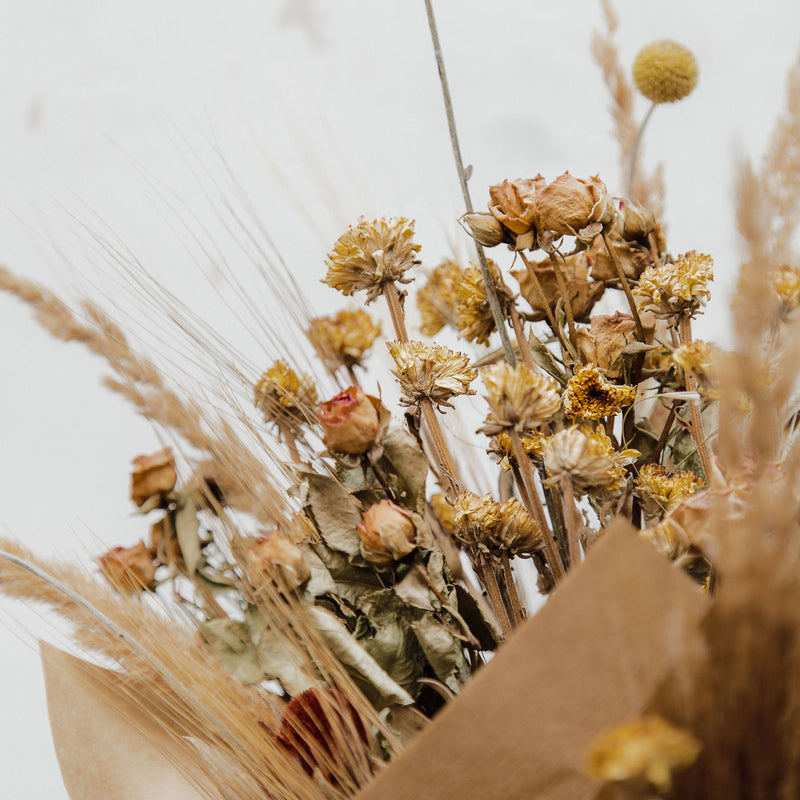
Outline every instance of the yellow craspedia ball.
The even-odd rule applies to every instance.
[[[657,104],[678,101],[692,92],[696,85],[698,76],[698,67],[694,56],[689,49],[673,41],[667,40],[659,40],[651,43],[642,48],[637,55],[633,65],[633,80],[638,90],[646,97]]]

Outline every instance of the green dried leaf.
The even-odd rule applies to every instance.
[[[193,500],[188,496],[183,498],[172,515],[173,524],[186,568],[189,575],[193,575],[202,560],[202,555],[199,534],[199,520],[197,516],[197,508]]]
[[[361,513],[352,496],[342,484],[336,479],[310,472],[304,472],[303,476],[308,488],[307,501],[321,536],[329,547],[352,556],[360,555],[360,540],[356,528],[361,521]]]
[[[388,464],[388,469],[384,467],[385,472],[399,479],[398,503],[419,513],[424,514],[426,482],[429,468],[427,458],[418,445],[414,437],[400,427],[392,427],[381,441],[383,456],[380,461],[381,465]]]
[[[339,594],[354,603],[363,593],[385,588],[380,578],[372,568],[352,563],[348,557],[328,547],[322,541],[309,545],[328,573],[333,582],[333,587],[320,576],[320,581],[308,585],[307,590],[314,594],[314,589],[318,587],[321,593],[329,592]],[[312,581],[315,576],[312,571]]]
[[[248,684],[259,683],[263,678],[263,672],[250,637],[248,626],[243,622],[231,619],[215,619],[198,623],[198,630],[212,653],[229,672],[243,683]]]
[[[459,692],[459,685],[458,676],[462,674],[466,668],[461,641],[454,636],[443,623],[432,614],[425,614],[412,624],[412,629],[428,661],[439,679],[454,692]]]
[[[435,599],[426,583],[416,570],[411,570],[400,582],[395,585],[394,589],[396,593],[402,600],[410,605],[423,610],[430,611],[434,611],[434,606],[431,602]]]

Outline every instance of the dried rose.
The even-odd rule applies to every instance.
[[[137,506],[141,506],[151,497],[158,495],[165,495],[174,489],[177,479],[174,458],[170,448],[166,448],[151,455],[140,455],[133,459],[134,468],[131,474],[131,499]]]
[[[245,575],[248,582],[257,589],[268,583],[278,581],[279,588],[291,591],[302,587],[310,578],[310,570],[302,549],[290,540],[282,531],[276,529],[256,539],[254,544],[247,549],[245,560]]]
[[[120,592],[133,593],[139,593],[153,586],[156,568],[150,553],[144,542],[140,541],[136,546],[129,548],[118,546],[113,548],[98,558],[99,564],[105,578]]]
[[[551,231],[556,235],[576,235],[582,232],[594,234],[609,226],[614,220],[615,208],[604,183],[596,175],[584,180],[565,173],[547,185],[537,189],[533,211],[533,221],[539,235],[546,231]],[[596,225],[590,231],[585,230],[591,225]]]
[[[615,226],[621,233],[625,240],[646,239],[649,234],[654,232],[656,228],[656,222],[654,214],[635,200],[629,199],[619,201],[619,209]]]
[[[334,452],[356,455],[364,454],[374,446],[381,431],[386,414],[386,410],[378,398],[365,394],[360,387],[352,386],[320,405],[320,421],[324,430],[324,442],[328,449]]]
[[[165,563],[171,563],[182,556],[181,550],[171,516],[167,514],[151,527],[149,552],[153,558]]]
[[[417,528],[410,513],[388,500],[383,500],[369,507],[362,517],[362,522],[357,527],[361,542],[361,554],[366,560],[379,566],[388,566],[408,555],[417,547],[419,539]]]
[[[464,215],[461,220],[469,227],[469,231],[476,242],[485,247],[493,247],[504,241],[506,237],[505,231],[500,221],[492,213],[478,212],[473,212]]]
[[[517,179],[512,181],[506,180],[489,188],[490,198],[489,209],[491,213],[508,231],[517,236],[523,235],[530,232],[533,228],[534,212],[534,204],[537,193],[547,182],[539,175],[533,179]]]
[[[636,329],[632,316],[618,311],[613,315],[592,315],[590,329],[580,328],[577,332],[577,346],[584,362],[594,364],[606,372],[608,377],[617,378],[621,375],[608,373],[609,369],[614,363],[627,345],[636,340]],[[643,315],[642,319],[646,342],[652,342],[656,323],[650,315]]]

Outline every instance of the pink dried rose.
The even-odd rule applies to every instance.
[[[118,591],[128,593],[138,593],[153,587],[156,568],[149,550],[141,540],[136,546],[128,548],[118,546],[113,548],[98,558],[98,562],[104,576]]]
[[[320,405],[320,419],[324,432],[324,442],[330,451],[354,455],[360,455],[374,447],[384,426],[386,411],[378,398],[365,394],[360,387],[352,386]]]
[[[247,549],[245,564],[245,575],[248,582],[257,590],[266,584],[278,582],[279,588],[291,591],[301,588],[310,578],[310,570],[302,549],[280,530],[276,529],[256,539],[253,545]]]
[[[150,455],[140,455],[133,459],[133,470],[131,474],[131,499],[137,506],[141,506],[151,497],[159,495],[163,496],[173,490],[177,480],[174,458],[169,447]]]
[[[362,522],[357,528],[361,541],[361,554],[366,560],[379,566],[386,567],[408,555],[418,546],[418,531],[410,513],[388,500],[383,500],[371,506],[362,516]]]

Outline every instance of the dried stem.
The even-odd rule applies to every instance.
[[[515,579],[508,552],[503,552],[501,559],[501,564],[503,576],[510,602],[512,623],[515,628],[524,621],[526,614],[525,608],[521,601],[518,593]]]
[[[447,482],[446,491],[448,495],[454,496],[460,490],[460,482],[458,476],[458,469],[452,457],[432,403],[428,398],[423,398],[420,405],[422,416],[435,451],[435,455]]]
[[[553,572],[556,582],[566,575],[564,566],[558,552],[557,546],[549,526],[537,492],[530,461],[524,450],[519,433],[511,428],[509,434],[511,440],[515,458],[519,466],[519,474],[523,483],[521,496],[528,512],[540,528],[545,546],[545,554]]]
[[[630,199],[632,190],[636,164],[638,153],[643,136],[644,131],[649,120],[656,106],[656,103],[652,103],[638,130],[631,153],[628,176],[627,189],[627,195]]]
[[[515,306],[512,305],[510,312],[512,323],[522,359],[526,366],[532,369],[535,369],[535,363],[531,354],[527,339],[525,338],[523,326],[521,318]]]
[[[572,477],[568,475],[561,480],[562,497],[567,534],[570,565],[573,569],[580,563],[581,557],[579,538],[575,517],[576,510]]]
[[[405,318],[399,291],[394,283],[390,281],[384,284],[383,295],[386,298],[395,331],[398,341],[405,342],[409,341],[405,322]]]
[[[606,248],[613,263],[624,292],[628,301],[639,341],[644,342],[645,338],[644,331],[635,301],[623,269],[620,263],[614,248],[605,230],[603,230],[602,235]]]
[[[512,630],[511,622],[505,606],[491,559],[483,553],[473,551],[471,559],[476,568],[481,585],[485,588],[488,596],[497,616],[501,626],[503,637],[507,636]]]
[[[564,310],[567,322],[570,340],[574,353],[578,354],[577,338],[571,300],[569,296],[567,285],[556,254],[550,253],[550,259],[564,304]]]

